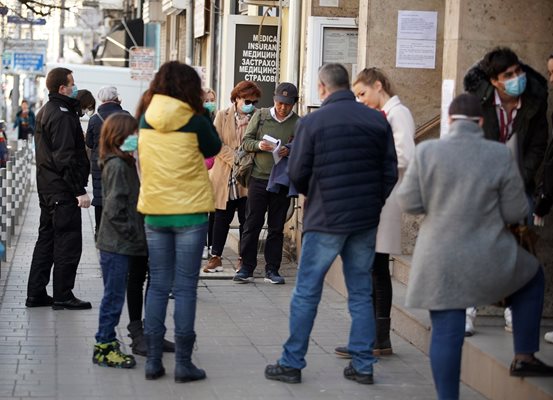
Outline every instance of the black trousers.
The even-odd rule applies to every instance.
[[[142,321],[142,313],[144,301],[143,291],[145,282],[148,274],[148,256],[132,256],[130,259],[127,286],[127,306],[130,321]]]
[[[39,194],[39,201],[41,212],[38,238],[34,249],[28,283],[27,293],[28,297],[42,297],[47,295],[46,287],[49,282],[53,265],[53,297],[55,301],[64,301],[72,299],[76,273],[82,251],[82,234],[81,211],[77,204],[77,199],[71,193],[63,193],[59,194]]]
[[[268,232],[266,240],[264,253],[266,264],[266,271],[278,271],[282,260],[283,239],[284,237],[283,233],[286,216],[290,203],[290,198],[287,197],[287,191],[283,190],[278,193],[267,192],[266,188],[269,181],[251,177],[248,188],[248,192],[246,212],[246,218],[244,226],[240,248],[240,255],[242,258],[242,263],[241,267],[252,273],[257,265],[257,251],[259,236],[265,221],[265,215],[267,212],[267,218]]]
[[[217,209],[214,214],[213,238],[211,254],[221,256],[227,239],[230,226],[236,212],[238,213],[239,225],[239,234],[242,239],[243,227],[246,217],[246,210],[247,198],[244,197],[239,199],[227,201],[226,208],[225,210]]]
[[[94,206],[95,222],[95,241],[97,238],[97,236],[101,221],[102,212],[103,208],[102,206]]]
[[[376,318],[388,318],[390,317],[392,302],[392,286],[389,265],[389,254],[381,253],[376,252],[373,264],[373,301]]]

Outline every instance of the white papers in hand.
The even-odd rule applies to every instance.
[[[278,154],[281,147],[281,140],[273,137],[269,135],[265,134],[262,139],[274,145],[272,152],[273,157],[275,164],[278,164],[282,157]]]

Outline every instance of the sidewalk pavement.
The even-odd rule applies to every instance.
[[[70,400],[141,399],[254,400],[300,399],[305,400],[403,399],[418,400],[435,398],[428,357],[396,335],[392,335],[395,354],[381,358],[375,368],[375,385],[361,385],[343,378],[342,372],[348,361],[335,357],[333,348],[346,342],[350,322],[345,298],[329,287],[325,288],[307,355],[308,366],[303,372],[303,384],[292,385],[266,380],[263,373],[266,364],[276,362],[288,333],[289,301],[294,282],[291,276],[285,285],[271,285],[258,278],[255,284],[239,285],[225,279],[202,279],[199,284],[196,328],[198,339],[193,361],[207,372],[208,380],[175,385],[173,378],[174,354],[165,354],[163,359],[168,375],[156,381],[145,381],[144,376],[144,358],[137,355],[137,366],[131,370],[104,368],[93,365],[91,360],[98,317],[98,309],[103,290],[97,254],[93,238],[93,209],[83,210],[83,252],[74,290],[77,297],[93,302],[93,309],[84,311],[54,310],[47,308],[26,309],[25,305],[27,276],[38,229],[39,213],[38,199],[36,192],[30,194],[22,225],[18,228],[19,238],[8,254],[8,263],[2,263],[0,283],[0,400],[15,399]],[[130,352],[126,328],[128,317],[125,306],[118,331],[118,337],[125,343],[124,350]],[[470,400],[484,398],[463,384],[460,398]],[[168,338],[173,337],[172,300],[167,320]],[[238,258],[228,247],[224,255],[227,260],[226,269]]]

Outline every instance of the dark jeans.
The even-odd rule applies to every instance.
[[[211,247],[213,243],[213,233],[215,217],[215,214],[216,213],[212,212],[208,214],[208,230],[206,240],[206,244],[204,244],[208,247]]]
[[[127,289],[127,306],[130,321],[142,321],[142,313],[144,301],[143,291],[144,287],[144,283],[148,274],[148,256],[130,256]],[[147,284],[146,295],[148,286]]]
[[[249,272],[253,272],[257,265],[257,251],[259,236],[265,221],[265,214],[267,211],[267,218],[268,232],[266,240],[264,253],[266,264],[266,271],[278,271],[282,260],[283,239],[284,237],[283,233],[286,216],[290,203],[290,198],[287,197],[287,193],[284,189],[278,193],[274,193],[266,191],[268,181],[255,178],[252,177],[249,182],[246,212],[246,219],[242,236],[240,248],[240,255],[242,258],[242,263],[241,268],[245,268]]]
[[[459,398],[459,384],[461,368],[461,358],[464,339],[465,313],[464,309],[450,310],[430,311],[432,331],[430,350],[430,358],[432,371],[439,400],[453,400]],[[507,299],[512,307],[514,354],[533,354],[539,350],[540,330],[540,322],[542,314],[544,297],[544,275],[541,266],[535,276],[524,286]]]
[[[95,337],[97,343],[108,343],[113,342],[116,338],[116,334],[115,329],[119,323],[120,318],[125,299],[125,290],[128,276],[130,256],[110,252],[100,251],[100,263],[102,270],[104,289],[104,294],[101,303],[99,313],[99,327]]]
[[[375,310],[375,314],[376,318],[390,318],[392,299],[392,286],[389,265],[389,254],[383,253],[375,253],[375,256],[373,264],[373,299]]]
[[[39,233],[33,254],[28,282],[27,295],[31,297],[42,297],[47,295],[46,288],[50,279],[50,275],[53,265],[53,297],[55,301],[65,301],[74,298],[73,291],[77,268],[80,260],[82,249],[81,210],[77,204],[77,200],[72,194],[66,193],[60,194],[39,194],[39,202],[41,211]]]
[[[244,197],[239,199],[227,201],[226,209],[222,210],[217,208],[214,214],[213,238],[211,254],[221,256],[226,242],[230,226],[236,212],[238,212],[239,226],[239,232],[240,238],[242,237],[243,227],[246,217],[246,208],[247,198]]]

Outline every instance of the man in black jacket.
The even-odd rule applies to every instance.
[[[499,47],[487,53],[482,60],[469,70],[465,76],[463,83],[466,91],[475,95],[481,100],[484,116],[484,134],[487,139],[505,143],[511,150],[523,179],[531,210],[526,223],[532,225],[532,213],[543,208],[544,199],[540,199],[534,209],[534,200],[538,170],[544,159],[549,136],[547,118],[547,82],[545,78],[529,66],[522,63],[512,49]],[[467,336],[471,336],[474,332],[473,326],[476,315],[476,309],[468,308],[465,331]],[[505,329],[512,332],[511,308],[505,308]]]
[[[55,68],[48,73],[46,84],[49,91],[49,102],[37,113],[36,130],[36,152],[37,186],[41,211],[39,233],[33,255],[28,283],[26,307],[52,306],[53,309],[91,309],[91,303],[77,299],[72,292],[74,286],[76,273],[82,251],[81,208],[89,208],[90,200],[86,190],[89,167],[89,161],[86,153],[83,133],[78,116],[80,105],[76,99],[77,89],[71,71],[65,68]],[[53,298],[47,294],[46,288],[53,265]]]
[[[320,110],[303,117],[297,125],[294,145],[288,164],[290,180],[306,198],[303,225],[302,250],[295,288],[291,301],[290,324],[290,336],[284,345],[284,350],[277,364],[266,366],[265,378],[291,383],[301,382],[301,370],[306,366],[305,357],[326,273],[338,255],[342,256],[344,276],[348,290],[348,304],[352,320],[348,348],[353,360],[344,371],[345,378],[365,384],[373,384],[373,364],[377,361],[372,353],[375,334],[375,323],[372,300],[372,273],[377,228],[382,207],[398,179],[397,160],[391,127],[381,113],[356,102],[355,97],[349,88],[349,78],[346,69],[341,64],[326,64],[319,70],[319,95],[324,101]]]

